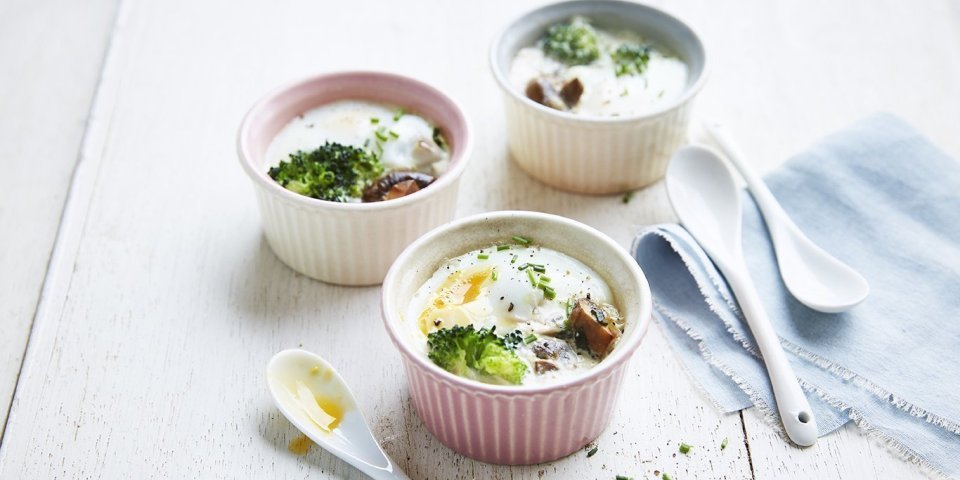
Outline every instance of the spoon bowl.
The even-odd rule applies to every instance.
[[[769,376],[780,416],[788,437],[797,445],[810,446],[816,442],[818,431],[813,413],[767,316],[746,266],[742,251],[741,230],[742,216],[739,190],[730,171],[712,151],[703,147],[689,146],[676,151],[667,169],[666,183],[669,199],[682,224],[704,249],[724,276],[734,293],[760,351]]]
[[[375,439],[350,389],[332,366],[319,356],[305,350],[291,349],[277,353],[268,364],[267,373],[268,385],[275,404],[284,416],[305,435],[322,448],[335,455],[375,479],[381,480],[394,479],[408,480],[407,476],[399,469],[383,451]]]
[[[869,285],[864,277],[852,268],[834,257],[810,240],[792,221],[755,171],[747,164],[734,141],[721,125],[707,122],[704,128],[743,177],[763,216],[774,247],[781,276],[789,292],[799,301],[811,309],[827,313],[835,313],[848,310],[863,301],[869,294]]]
[[[742,223],[740,196],[729,192],[735,192],[737,188],[733,178],[722,163],[709,161],[710,150],[694,147],[681,149],[674,157],[668,168],[666,179],[669,198],[684,227],[707,249],[707,245],[715,246],[725,252],[740,252],[742,243],[741,238]]]

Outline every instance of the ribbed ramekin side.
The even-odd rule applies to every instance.
[[[609,371],[606,375],[581,383],[540,392],[488,393],[453,384],[437,373],[404,358],[412,399],[419,416],[427,428],[441,443],[466,456],[488,463],[513,465],[542,463],[558,459],[577,451],[597,437],[610,421],[619,392],[624,370],[629,362],[624,362]]]
[[[423,190],[428,194],[402,208],[347,211],[336,209],[325,210],[322,206],[300,204],[278,196],[255,183],[264,232],[269,244],[279,259],[298,272],[321,281],[344,285],[372,285],[381,283],[390,265],[403,249],[419,236],[435,227],[453,219],[455,213],[459,178],[453,182],[434,191]]]
[[[527,173],[548,185],[565,190],[591,194],[618,193],[643,187],[662,178],[671,154],[685,142],[689,122],[692,100],[655,117],[622,122],[608,122],[584,121],[550,115],[510,95],[504,94],[508,142],[513,159]]]

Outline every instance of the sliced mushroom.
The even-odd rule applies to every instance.
[[[550,360],[555,363],[569,365],[576,363],[578,357],[572,346],[564,340],[546,337],[541,337],[538,341],[531,346],[531,350],[538,359],[545,360]]]
[[[402,181],[392,186],[391,188],[384,197],[384,200],[390,200],[408,195],[420,190],[418,185],[415,180],[410,179]]]
[[[398,198],[415,192],[427,186],[434,181],[434,177],[429,175],[417,172],[392,172],[382,176],[364,190],[362,198],[362,202],[374,202]]]
[[[530,99],[538,103],[543,104],[548,90],[552,89],[552,85],[546,82],[542,79],[533,79],[528,82],[525,91],[525,95]]]
[[[538,78],[530,81],[527,85],[525,92],[527,97],[536,102],[551,108],[559,110],[566,110],[567,106],[551,82],[544,78]]]
[[[584,87],[579,78],[573,78],[573,79],[564,84],[559,93],[560,96],[568,108],[572,108],[577,105],[578,102],[584,91]]]
[[[557,359],[566,350],[570,349],[569,345],[565,342],[560,340],[548,338],[543,338],[534,344],[531,349],[538,359]]]
[[[591,300],[584,298],[577,301],[571,313],[570,320],[570,326],[574,333],[577,345],[586,348],[598,359],[603,359],[612,349],[616,339],[621,335],[621,330],[614,318],[608,318],[608,311]]]
[[[534,364],[534,369],[536,374],[540,375],[550,371],[554,371],[559,370],[557,366],[551,362],[542,360],[537,360]]]

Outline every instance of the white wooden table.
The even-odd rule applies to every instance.
[[[297,433],[270,404],[262,372],[275,351],[300,346],[324,354],[352,385],[383,447],[414,478],[652,478],[657,470],[676,478],[904,478],[921,476],[919,468],[898,459],[849,426],[803,451],[788,445],[753,412],[719,415],[684,375],[655,325],[635,358],[614,421],[598,440],[597,455],[578,454],[540,466],[500,467],[477,463],[453,453],[431,437],[413,412],[399,361],[378,320],[378,288],[345,288],[323,284],[295,274],[276,259],[262,237],[252,189],[236,161],[233,138],[240,118],[255,99],[275,85],[313,73],[347,69],[382,69],[414,76],[441,87],[462,102],[475,128],[477,149],[465,174],[458,214],[504,209],[530,209],[562,214],[602,229],[626,247],[640,225],[673,220],[661,183],[639,192],[628,205],[618,197],[585,197],[552,190],[523,175],[507,158],[499,93],[487,69],[487,49],[496,30],[538,1],[453,2],[295,1],[0,0],[0,371],[0,417],[5,419],[0,456],[1,478],[360,478],[360,473],[317,448],[300,457],[287,450]],[[951,0],[806,2],[676,0],[653,2],[691,22],[707,40],[713,74],[699,101],[699,113],[725,122],[760,169],[769,170],[821,136],[879,109],[905,117],[956,159],[960,154],[960,6]],[[680,441],[697,446],[689,457],[676,452]]]

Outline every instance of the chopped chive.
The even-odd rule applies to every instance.
[[[626,204],[630,202],[633,197],[635,192],[631,191],[625,194],[622,198],[622,203]]]
[[[398,121],[405,113],[404,109],[400,107],[395,113],[393,117],[393,121]]]
[[[533,241],[529,239],[521,236],[512,236],[512,240],[525,246],[529,245],[529,244]]]
[[[524,339],[525,344],[529,344],[534,342],[537,340],[537,336],[533,333],[528,334]]]
[[[497,247],[497,251],[501,251],[509,249],[511,247],[508,245],[498,245]]]
[[[517,255],[513,255],[513,256],[510,263],[513,264],[517,261],[518,257]]]
[[[543,283],[549,283],[551,282],[551,278],[547,276],[543,275],[541,275],[539,279],[540,282]]]
[[[725,437],[722,441],[720,445],[720,449],[723,450],[726,448],[727,448],[729,439]]]
[[[684,454],[688,454],[690,451],[692,447],[693,446],[685,443],[680,443],[679,448],[680,453]]]
[[[572,299],[568,297],[566,304],[566,314],[568,318],[572,313],[573,307]]]
[[[595,445],[592,449],[587,452],[587,458],[589,458],[596,454],[598,450],[598,447],[596,446]]]
[[[615,478],[615,480],[634,480],[632,479],[634,478],[623,475],[617,475]]]
[[[379,130],[375,132],[375,136],[381,141],[385,141],[389,139]]]
[[[497,270],[495,268],[491,273],[491,280],[496,281],[498,278]]]
[[[555,291],[552,287],[542,284],[537,285],[544,293],[545,298],[549,300],[553,300],[557,296]]]
[[[373,124],[378,124],[380,120],[378,119],[380,118],[372,117],[374,118],[370,118],[370,123]]]
[[[487,254],[478,254],[478,259],[483,260],[485,260],[489,258],[489,255]]]
[[[434,127],[432,137],[434,141],[440,148],[445,150],[447,149],[446,142],[439,127]]]
[[[530,267],[530,265],[529,263],[525,263],[518,267],[518,270],[522,271]]]
[[[395,138],[399,138],[399,134],[392,130],[389,130],[388,133],[391,137]]]
[[[529,264],[532,266],[533,270],[539,273],[545,273],[545,267],[542,265]]]
[[[662,475],[662,480],[672,480],[672,478],[670,475],[665,472]]]
[[[528,277],[532,285],[536,288],[538,285],[538,283],[536,279],[532,270],[527,269],[526,272],[527,270]]]

